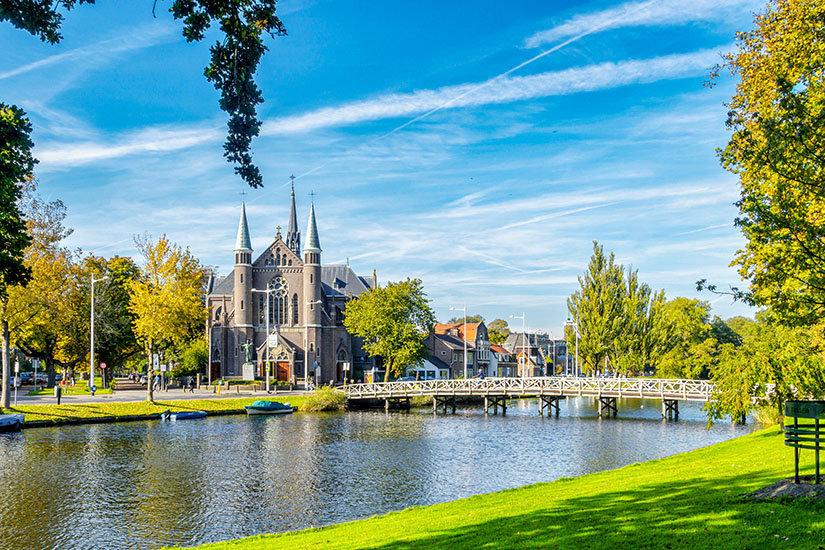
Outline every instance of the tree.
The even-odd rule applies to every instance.
[[[624,375],[639,375],[662,351],[667,334],[662,325],[662,309],[665,301],[663,289],[654,294],[649,286],[639,281],[637,270],[628,270],[624,282],[624,293],[622,307],[623,312],[611,352],[613,366],[616,373]]]
[[[825,171],[825,71],[825,4],[819,0],[769,0],[766,12],[755,16],[755,29],[737,34],[738,51],[727,56],[711,77],[715,78],[723,67],[741,78],[731,102],[726,126],[733,132],[730,141],[720,155],[723,167],[739,176],[742,196],[737,203],[740,213],[736,221],[747,240],[746,246],[738,251],[734,262],[749,285],[746,290],[733,289],[736,296],[757,305],[769,307],[779,321],[799,326],[811,325],[821,321],[825,305]]]
[[[478,313],[473,315],[467,315],[466,320],[467,323],[480,323],[485,321],[484,317]],[[466,318],[462,315],[463,316],[456,316],[449,319],[446,324],[464,323]]]
[[[605,256],[603,248],[594,240],[594,251],[584,276],[578,277],[581,290],[572,295],[567,301],[569,312],[577,322],[580,336],[578,347],[582,365],[586,371],[595,372],[604,364],[604,360],[610,353],[621,326],[624,302],[623,267],[615,263],[614,255]]]
[[[25,229],[25,224],[18,206],[24,182],[31,179],[34,166],[36,162],[31,153],[33,145],[30,136],[32,128],[23,111],[15,106],[9,106],[0,102],[0,330],[2,341],[2,407],[7,408],[10,402],[9,385],[10,373],[9,360],[10,328],[9,324],[12,313],[9,309],[7,297],[8,288],[15,285],[25,285],[30,277],[30,270],[24,265],[24,252],[30,241]]]
[[[80,292],[79,272],[76,260],[78,253],[63,246],[61,242],[73,232],[63,225],[67,210],[60,200],[45,201],[36,193],[36,186],[33,180],[26,188],[20,204],[27,220],[27,233],[32,241],[25,251],[25,262],[32,275],[27,287],[16,286],[9,291],[9,305],[24,314],[17,316],[17,322],[12,334],[16,346],[30,356],[41,360],[48,377],[49,385],[53,387],[55,376],[55,365],[72,366],[84,358],[88,351],[88,339],[84,337],[77,344],[72,337],[76,322],[74,305]],[[79,345],[82,349],[76,356],[71,353]]]
[[[178,354],[178,359],[176,367],[172,370],[172,376],[178,377],[194,375],[200,372],[205,372],[208,359],[208,343],[202,336],[189,342],[187,346]]]
[[[153,402],[152,380],[154,376],[153,355],[158,352],[175,347],[179,349],[185,347],[195,327],[205,322],[206,312],[201,295],[204,273],[199,263],[188,250],[172,243],[164,235],[155,244],[148,236],[136,240],[136,245],[145,262],[139,278],[129,282],[130,301],[129,310],[134,316],[133,325],[135,335],[142,344],[148,359],[147,379],[147,401]]]
[[[708,379],[711,368],[715,365],[719,351],[718,341],[713,337],[713,326],[710,322],[710,305],[707,301],[678,297],[663,304],[661,321],[665,332],[665,349],[655,362],[656,377],[667,378]]]
[[[419,363],[428,357],[428,349],[424,339],[432,332],[435,322],[435,317],[424,292],[420,279],[409,279],[371,289],[361,295],[347,304],[344,325],[350,333],[365,340],[365,350],[372,356],[377,356],[383,359],[385,370],[385,381],[389,380],[390,372],[397,376],[401,375],[406,367]]]
[[[262,186],[262,177],[258,168],[252,162],[250,147],[252,138],[258,135],[261,124],[257,117],[257,105],[263,102],[263,97],[254,80],[254,76],[263,53],[268,50],[263,41],[263,35],[285,36],[286,30],[276,13],[276,0],[175,0],[169,10],[174,18],[183,21],[183,35],[188,42],[200,42],[211,25],[218,25],[223,38],[210,46],[211,60],[203,73],[221,94],[219,105],[229,116],[227,140],[224,145],[224,157],[235,166],[235,172],[253,188]],[[69,11],[77,5],[94,4],[94,0],[0,0],[0,22],[8,21],[17,28],[24,30],[50,44],[57,44],[62,38],[60,31],[64,16],[59,10]],[[4,116],[0,118],[0,135],[10,129]]]
[[[713,398],[706,406],[710,422],[728,415],[737,420],[744,417],[756,407],[755,400],[774,409],[776,418],[783,424],[785,401],[796,397],[818,397],[825,394],[825,362],[822,355],[822,348],[816,345],[810,328],[785,326],[775,323],[776,317],[769,312],[762,312],[760,321],[738,347],[731,344],[723,345],[720,361],[712,370],[712,379],[717,383]],[[774,384],[772,391],[768,391],[767,384]]]
[[[507,321],[502,319],[494,319],[488,326],[488,337],[491,344],[497,345],[501,345],[506,342],[507,338],[511,332]]]

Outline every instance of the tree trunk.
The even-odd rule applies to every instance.
[[[10,368],[9,353],[10,333],[7,319],[3,319],[2,322],[2,408],[9,408],[10,404]]]
[[[53,388],[55,384],[55,367],[53,359],[51,357],[47,357],[45,361],[46,370],[47,376],[47,388]]]
[[[384,382],[388,382],[392,363],[391,359],[388,358],[386,361]]]

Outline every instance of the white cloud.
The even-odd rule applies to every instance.
[[[431,90],[422,90],[406,94],[390,94],[367,100],[321,109],[308,113],[268,121],[262,128],[262,135],[288,134],[375,120],[415,115],[437,109],[449,103],[448,108],[473,107],[608,89],[634,84],[640,84],[701,74],[714,64],[719,55],[717,50],[701,50],[696,52],[670,55],[640,60],[609,62],[526,76],[496,78],[488,81],[449,86]]]
[[[172,41],[175,32],[174,25],[157,23],[144,26],[119,36],[92,44],[76,48],[41,59],[4,72],[0,73],[0,80],[17,76],[49,66],[69,64],[73,65],[79,62],[88,65],[98,65],[120,53],[144,48]]]
[[[638,2],[627,2],[611,8],[586,14],[577,15],[549,29],[538,32],[525,39],[525,47],[534,48],[566,38],[580,35],[633,26],[666,26],[679,25],[697,21],[713,21],[734,16],[740,16],[744,10],[761,8],[765,2],[758,0],[654,0]]]

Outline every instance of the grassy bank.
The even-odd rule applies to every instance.
[[[242,412],[245,405],[249,405],[262,398],[254,398],[181,400],[163,401],[159,400],[152,404],[145,402],[69,404],[55,405],[48,404],[22,405],[2,410],[3,413],[24,413],[26,423],[48,422],[57,424],[99,420],[111,418],[133,419],[133,417],[157,415],[167,410],[175,411],[188,410],[202,410],[216,414],[224,414],[234,412]],[[272,401],[288,402],[295,407],[300,407],[306,398],[302,396],[285,396],[281,398],[265,398]]]
[[[793,451],[783,445],[782,434],[774,428],[688,453],[610,471],[484,495],[433,506],[413,508],[359,521],[280,535],[269,535],[201,546],[200,550],[392,549],[415,550],[443,549],[540,548],[610,549],[697,548],[731,549],[748,548],[822,548],[825,543],[825,501],[753,502],[740,496],[792,475]],[[813,451],[802,453],[806,472],[812,471]]]

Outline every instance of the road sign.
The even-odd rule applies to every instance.
[[[15,373],[18,374],[20,370],[20,366],[19,361],[15,361],[15,366],[14,364],[15,369]]]
[[[157,369],[159,365],[159,358],[158,354],[154,354],[153,357],[153,364],[155,369]]]
[[[100,368],[102,369],[106,369],[107,366],[106,363],[102,363],[104,362],[100,363]]]
[[[96,385],[92,385],[90,389],[91,393],[93,393],[94,394],[97,390],[98,389]]]

